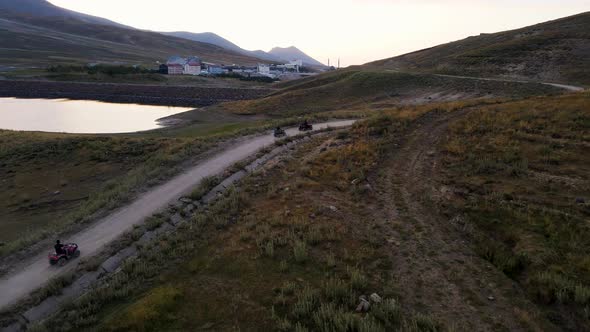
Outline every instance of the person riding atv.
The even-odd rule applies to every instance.
[[[61,243],[58,239],[54,245],[55,253],[49,253],[48,257],[50,265],[56,265],[63,266],[68,261],[79,256],[80,252],[78,245],[74,243],[61,244]]]
[[[309,131],[313,130],[313,126],[311,124],[310,125],[306,119],[299,127],[299,131]]]
[[[67,253],[64,249],[64,245],[62,244],[61,244],[60,240],[57,240],[55,246],[54,245],[55,253],[58,255],[67,255]]]
[[[274,137],[282,137],[286,136],[286,132],[279,126],[275,128],[274,133]]]

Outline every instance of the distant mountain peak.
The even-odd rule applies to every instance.
[[[314,59],[293,45],[288,47],[275,47],[268,53],[286,60],[303,60],[304,65],[313,66],[325,67],[324,64]]]

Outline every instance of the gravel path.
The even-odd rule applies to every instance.
[[[125,207],[117,210],[85,230],[63,241],[78,243],[81,249],[82,256],[91,256],[137,224],[142,223],[146,218],[187,194],[200,183],[203,178],[215,175],[234,164],[253,155],[261,149],[274,143],[276,139],[270,134],[253,137],[233,145],[216,155],[199,163],[190,169],[167,182],[150,190]],[[31,292],[43,286],[48,280],[76,268],[75,261],[61,268],[49,266],[46,254],[40,254],[30,259],[21,270],[5,276],[0,280],[0,309],[14,303]],[[352,125],[355,120],[346,120],[318,124],[314,124],[314,130],[320,130],[329,127],[343,127]],[[295,135],[299,133],[296,128],[291,128],[286,130],[289,136]]]

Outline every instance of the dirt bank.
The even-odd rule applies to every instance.
[[[272,90],[262,89],[253,89],[198,87],[180,86],[139,85],[129,84],[54,82],[40,81],[22,81],[0,80],[0,97],[39,98],[65,98],[79,100],[84,99],[123,103],[136,103],[152,105],[159,105],[193,107],[207,106],[225,101],[256,99],[269,94]]]

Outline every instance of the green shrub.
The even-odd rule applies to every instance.
[[[368,280],[367,278],[358,268],[354,267],[355,268],[350,267],[348,268],[348,272],[350,279],[351,285],[353,289],[360,290],[366,289],[368,285]]]
[[[350,288],[347,283],[339,279],[334,278],[330,278],[325,282],[323,286],[325,297],[330,301],[343,304],[347,302],[350,292]]]
[[[313,320],[317,331],[325,332],[340,331],[355,331],[357,319],[354,314],[349,312],[345,312],[337,308],[332,302],[328,304],[322,304],[313,314]]]
[[[386,327],[390,329],[394,329],[392,328],[398,326],[402,323],[402,316],[400,308],[397,303],[394,299],[385,299],[382,303],[374,304],[371,308],[371,315],[375,317],[379,321]]]
[[[292,309],[291,314],[295,319],[302,320],[309,318],[316,308],[319,301],[319,297],[316,291],[308,287],[306,287],[297,294],[297,299]]]
[[[294,257],[296,262],[301,263],[305,262],[308,258],[308,251],[306,243],[300,240],[296,241],[294,245],[293,250]]]

